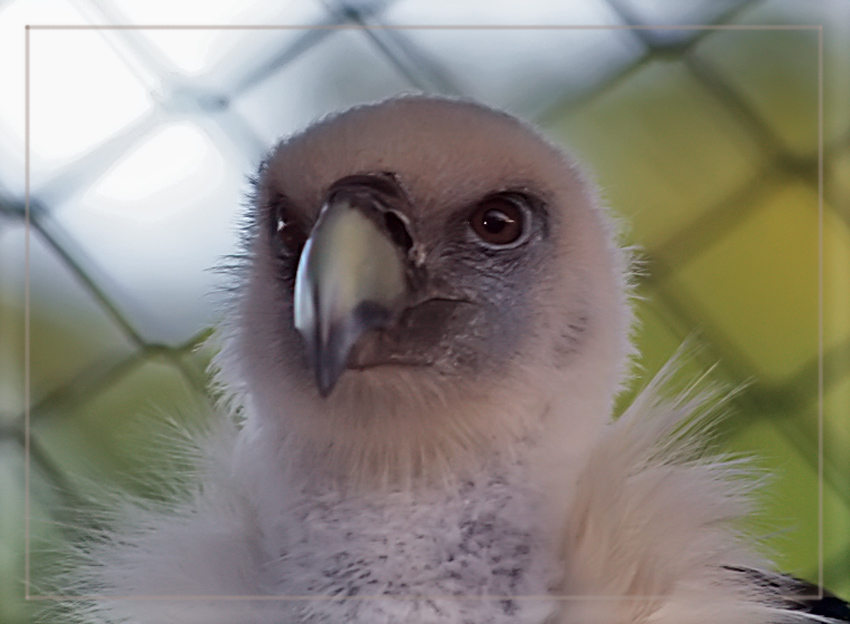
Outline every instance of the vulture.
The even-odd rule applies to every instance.
[[[611,414],[633,363],[631,290],[633,261],[591,179],[574,160],[522,120],[472,101],[408,94],[333,114],[284,140],[270,153],[255,177],[241,255],[234,268],[231,298],[218,331],[213,385],[218,399],[208,427],[183,437],[180,461],[188,466],[165,501],[114,499],[87,538],[78,542],[61,580],[63,594],[79,596],[60,605],[63,621],[138,624],[778,624],[849,619],[844,602],[773,570],[742,525],[752,511],[754,482],[745,463],[706,452],[711,424],[724,397],[701,383],[667,394],[674,362],[653,377],[619,418]]]

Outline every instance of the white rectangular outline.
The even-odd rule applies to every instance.
[[[574,596],[556,595],[534,596],[525,595],[511,596],[446,596],[424,595],[396,596],[289,596],[285,595],[231,596],[199,596],[35,595],[31,595],[30,519],[30,249],[30,30],[37,30],[757,30],[818,30],[818,36],[818,184],[818,403],[818,520],[818,593],[812,596],[802,595],[794,598],[822,599],[824,595],[823,524],[824,519],[823,454],[824,435],[823,426],[824,404],[824,291],[823,216],[824,154],[823,25],[752,25],[730,24],[706,25],[399,25],[371,25],[349,24],[300,26],[292,25],[28,25],[25,29],[25,216],[24,357],[24,463],[24,584],[26,601],[105,601],[126,600],[149,601],[197,601],[201,600],[226,601],[270,601],[419,600],[552,600],[556,601],[589,600],[657,600],[666,596]]]

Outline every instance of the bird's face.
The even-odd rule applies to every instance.
[[[623,294],[623,268],[606,221],[581,175],[563,155],[514,118],[473,104],[426,98],[405,98],[352,110],[322,122],[281,144],[262,168],[258,181],[246,279],[223,360],[245,386],[260,428],[294,444],[323,466],[382,479],[413,478],[430,473],[431,466],[454,466],[463,456],[479,458],[536,435],[551,412],[574,411],[609,402],[620,375],[627,344],[628,313]],[[580,416],[567,416],[581,430]]]
[[[319,394],[328,397],[345,370],[361,371],[379,367],[426,367],[446,377],[464,372],[477,375],[502,365],[517,348],[529,321],[527,308],[505,304],[510,298],[521,300],[552,246],[547,233],[549,219],[542,191],[517,181],[481,194],[462,196],[436,210],[407,194],[402,176],[394,171],[363,171],[335,180],[326,190],[319,215],[307,230],[294,224],[291,206],[281,199],[270,215],[271,242],[281,263],[280,272],[293,287],[288,294],[293,302],[291,324],[301,335],[308,366],[313,372]]]

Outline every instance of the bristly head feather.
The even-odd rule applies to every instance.
[[[666,365],[616,422],[612,423],[590,455],[590,460],[580,473],[564,533],[562,549],[566,570],[559,592],[573,599],[565,601],[564,623],[585,624],[600,622],[615,624],[717,624],[745,624],[805,621],[805,617],[756,583],[747,582],[733,569],[767,570],[770,563],[752,547],[756,540],[745,534],[742,524],[753,512],[752,492],[763,483],[763,477],[745,460],[715,455],[707,451],[712,429],[733,394],[698,380],[670,399],[665,396],[681,360],[674,359]]]

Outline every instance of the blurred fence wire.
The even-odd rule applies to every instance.
[[[138,424],[154,413],[193,410],[205,396],[208,325],[215,320],[217,273],[207,270],[235,248],[250,175],[274,142],[321,116],[347,106],[413,91],[472,97],[529,119],[588,163],[600,181],[607,203],[624,218],[627,239],[642,248],[638,339],[647,371],[659,366],[684,337],[696,331],[706,345],[693,367],[720,361],[719,372],[729,384],[749,383],[726,427],[730,449],[758,451],[777,476],[767,527],[792,526],[771,540],[784,568],[850,592],[850,226],[850,4],[841,0],[593,0],[476,4],[406,1],[140,3],[123,0],[8,0],[0,4],[0,84],[12,85],[0,101],[0,622],[28,622],[29,609],[21,599],[24,556],[24,448],[29,449],[29,539],[48,543],[57,538],[56,510],[75,507],[99,481],[144,490],[134,452],[150,432]],[[822,508],[818,496],[819,474],[824,475]]]

